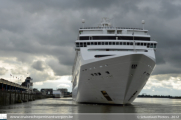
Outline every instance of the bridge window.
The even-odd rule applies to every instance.
[[[108,42],[105,42],[105,45],[108,45]]]
[[[120,45],[122,45],[122,42],[120,42]]]
[[[156,43],[154,43],[154,48],[156,48]]]
[[[82,37],[78,38],[81,40],[89,40],[89,37],[88,36],[84,36]]]
[[[102,42],[102,45],[104,45],[104,42]]]
[[[87,47],[86,42],[84,42],[84,47]]]
[[[76,47],[79,47],[79,43],[76,43]]]
[[[109,45],[112,45],[112,42],[109,42]]]
[[[115,45],[115,42],[111,43],[114,45]]]
[[[127,45],[130,45],[128,41]]]
[[[116,32],[113,30],[108,30],[108,32],[107,30],[108,34],[114,34]]]
[[[98,45],[101,45],[101,42],[98,42]]]
[[[116,42],[116,45],[119,45],[119,42]]]
[[[80,47],[83,47],[83,43],[80,43]]]
[[[123,31],[119,30],[118,29],[117,34],[121,34],[122,32]]]
[[[150,43],[147,43],[147,47],[149,48],[150,47]]]
[[[90,40],[88,39],[93,40],[133,40],[133,36],[91,36],[93,37],[85,36],[80,36],[80,38],[78,39],[83,40]],[[134,37],[134,40],[149,41],[150,41],[150,37]]]
[[[93,40],[116,40],[116,37],[114,36],[93,36]]]
[[[151,43],[150,48],[154,48],[153,45],[153,43]]]
[[[87,45],[90,45],[90,42],[88,42]]]

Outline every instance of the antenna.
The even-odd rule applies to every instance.
[[[144,29],[145,20],[142,20],[143,27],[143,31]]]
[[[85,19],[82,19],[83,29],[84,27]]]

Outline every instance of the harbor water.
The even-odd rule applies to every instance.
[[[18,104],[9,105],[0,107],[0,113],[51,113],[100,113],[181,113],[181,99],[158,98],[137,98],[132,104],[127,106],[117,105],[94,104],[87,104],[77,103],[72,100],[72,98],[47,98],[49,99],[44,99]]]

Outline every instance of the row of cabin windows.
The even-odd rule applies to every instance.
[[[126,36],[82,36],[78,38],[80,39],[78,40],[134,40],[132,39],[137,40],[146,41],[150,41],[150,37],[140,37]]]
[[[76,47],[87,47],[87,45],[133,45],[134,43],[132,42],[79,42],[81,43],[77,42],[76,45]],[[149,48],[156,48],[156,43],[137,43],[139,42],[135,43],[135,44],[135,45],[140,46],[147,46]]]
[[[119,29],[133,29],[144,30],[141,28],[134,28],[120,27],[86,27],[82,28],[79,29],[103,29],[105,28],[110,29],[116,29],[114,28]]]

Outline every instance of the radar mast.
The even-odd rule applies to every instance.
[[[98,26],[101,27],[112,27],[112,25],[109,18],[103,17],[100,25]]]

